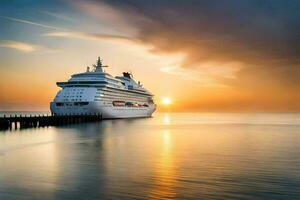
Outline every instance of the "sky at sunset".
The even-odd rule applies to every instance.
[[[87,66],[93,64],[98,56],[102,58],[105,65],[109,65],[106,71],[115,76],[125,71],[132,71],[135,79],[141,81],[145,87],[153,93],[160,110],[176,111],[235,112],[300,112],[300,0],[228,0],[224,1],[214,0],[147,0],[98,0],[1,0],[0,9],[0,111],[11,110],[49,110],[49,104],[59,89],[55,83],[69,79],[71,74],[85,71]],[[167,97],[172,101],[168,108],[161,104],[161,100]]]

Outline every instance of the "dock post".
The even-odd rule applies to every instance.
[[[58,126],[61,125],[74,124],[86,122],[93,122],[100,121],[104,118],[103,117],[102,113],[72,113],[70,114],[50,114],[52,115],[46,114],[38,114],[34,115],[30,114],[26,115],[19,114],[21,115],[15,115],[17,114],[7,116],[3,114],[3,117],[0,117],[0,129],[11,129],[9,130],[15,129],[13,130],[32,127]]]

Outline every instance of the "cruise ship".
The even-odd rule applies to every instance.
[[[153,95],[143,87],[142,83],[134,81],[132,74],[128,72],[123,72],[123,76],[118,76],[114,77],[104,71],[103,67],[109,67],[103,65],[100,56],[92,69],[88,66],[86,72],[72,75],[70,79],[66,82],[57,82],[57,86],[61,87],[61,89],[56,95],[54,99],[50,104],[50,109],[53,115],[68,115],[91,114],[101,114],[104,119],[123,118],[150,117],[156,109],[156,106],[153,100]]]

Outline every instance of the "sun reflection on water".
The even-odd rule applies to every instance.
[[[170,125],[171,124],[171,120],[169,114],[167,113],[165,113],[163,117],[163,124],[166,125]]]
[[[155,182],[153,187],[149,194],[149,198],[152,199],[157,199],[172,198],[176,197],[176,192],[175,188],[176,184],[176,170],[173,153],[172,150],[172,136],[171,131],[167,129],[160,132],[161,141],[160,146],[158,150],[158,161],[156,164],[154,168],[155,169],[154,174],[156,182]],[[168,117],[165,119],[169,119]]]

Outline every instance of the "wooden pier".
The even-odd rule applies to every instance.
[[[84,115],[28,115],[18,115],[13,115],[0,117],[0,130],[13,130],[25,128],[42,127],[53,126],[57,126],[71,124],[88,122],[101,121],[102,119],[102,115],[100,114],[86,115],[82,114]]]

